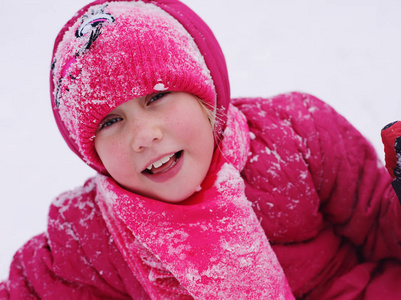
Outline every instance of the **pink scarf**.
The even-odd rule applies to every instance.
[[[109,230],[131,269],[151,299],[293,299],[289,286],[279,263],[244,193],[244,184],[239,172],[245,166],[249,149],[249,133],[245,117],[234,106],[229,107],[227,127],[224,132],[224,137],[214,155],[213,162],[200,190],[180,204],[172,204],[158,201],[134,194],[121,188],[112,178],[101,175],[97,176],[97,200]]]

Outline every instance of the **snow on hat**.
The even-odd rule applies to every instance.
[[[65,138],[74,143],[74,151],[87,163],[100,172],[107,173],[95,149],[94,144],[95,134],[101,120],[112,110],[126,101],[162,90],[177,91],[184,91],[195,95],[212,107],[216,107],[216,95],[212,78],[202,55],[193,39],[180,23],[164,10],[152,3],[117,1],[90,6],[83,15],[75,20],[65,32],[55,51],[52,66],[53,107],[58,125]]]

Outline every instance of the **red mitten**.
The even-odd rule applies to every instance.
[[[384,146],[386,167],[393,179],[392,185],[401,203],[401,121],[397,121],[387,125],[382,129],[381,134],[382,139]]]

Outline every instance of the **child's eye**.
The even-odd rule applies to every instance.
[[[170,93],[171,92],[162,92],[155,94],[151,96],[147,102],[147,106],[148,105],[162,98],[166,95]]]
[[[115,123],[116,123],[122,120],[122,118],[120,117],[110,117],[112,118],[108,118],[102,121],[99,126],[99,131],[114,124]]]

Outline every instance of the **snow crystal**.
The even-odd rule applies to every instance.
[[[180,230],[175,230],[175,231],[168,233],[167,233],[161,238],[160,243],[167,244],[168,244],[168,254],[173,255],[182,260],[186,260],[186,255],[185,253],[189,252],[191,250],[191,246],[185,243],[188,237],[189,236],[187,232]]]
[[[281,165],[278,163],[271,162],[271,166],[278,170],[281,170]]]
[[[274,145],[274,149],[272,150],[266,147],[265,146],[265,150],[268,155],[273,154],[277,160],[277,161],[281,162],[282,161],[281,157],[278,153],[277,151],[277,147],[278,146]]]
[[[86,227],[86,228],[88,227],[87,222],[93,219],[95,215],[95,209],[92,209],[91,212],[84,217],[82,217],[79,221],[79,222],[82,227]],[[93,202],[92,204],[91,202],[92,206],[90,207],[94,208],[93,206]],[[86,204],[90,204],[88,201]]]
[[[309,148],[307,148],[307,153],[304,154],[304,157],[306,160],[310,158],[311,156],[311,152]]]
[[[166,87],[165,86],[163,83],[157,83],[153,88],[154,90],[159,91],[165,91],[169,89]]]
[[[187,273],[185,277],[190,281],[195,282],[201,280],[201,276],[199,275],[199,271],[195,269],[187,269]]]
[[[226,217],[224,217],[222,218],[217,221],[222,224],[226,224],[229,220],[230,222],[230,218]]]
[[[291,203],[286,204],[286,207],[290,210],[292,210],[296,208],[297,204],[299,204],[300,201],[296,199],[292,199]]]
[[[181,260],[185,260],[187,257],[185,253],[185,252],[189,252],[191,249],[192,248],[188,245],[182,244],[180,245],[168,245],[168,251],[169,255],[175,256],[177,258]]]
[[[239,260],[240,266],[241,268],[249,266],[251,266],[253,262],[252,259],[244,257],[240,257]]]
[[[266,111],[262,108],[260,103],[258,101],[256,104],[257,108],[259,111],[258,110],[258,115],[263,118],[264,117],[266,116]]]
[[[225,163],[221,168],[217,175],[217,178],[214,184],[214,185],[220,192],[224,192],[227,188],[227,184],[231,186],[231,188],[236,189],[239,183],[238,178],[239,178],[239,174],[238,170],[234,168],[231,164],[227,163]]]
[[[275,178],[279,176],[276,171],[277,170],[281,170],[280,169],[280,167],[277,163],[276,165],[276,169],[275,167],[276,170],[275,170],[271,169],[272,168],[266,170],[266,173],[271,175],[274,179]]]
[[[303,171],[304,172],[301,172],[300,177],[303,181],[304,180],[307,178],[308,174],[308,172],[307,171]]]
[[[274,207],[274,204],[269,202],[264,203],[270,207],[270,208]]]
[[[99,100],[93,99],[95,100],[91,100],[93,104],[100,105],[106,105],[108,104],[107,100]]]
[[[312,107],[309,107],[308,111],[311,113],[313,113],[317,110],[319,109],[315,106],[310,106]]]
[[[257,137],[256,136],[253,132],[249,132],[250,138],[252,140],[253,140]]]
[[[223,278],[225,277],[228,272],[227,271],[227,266],[221,263],[218,263],[220,264],[210,266],[208,269],[202,272],[202,275],[207,277],[216,279]]]
[[[259,157],[259,155],[256,155],[250,159],[250,163],[257,162]]]

